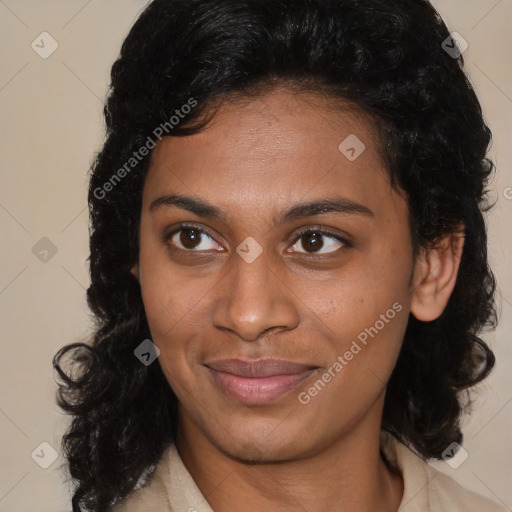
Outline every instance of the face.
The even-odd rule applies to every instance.
[[[320,450],[364,422],[371,415],[379,422],[385,389],[401,346],[411,304],[412,249],[407,204],[401,194],[391,188],[388,174],[380,157],[371,120],[354,110],[333,108],[333,100],[308,93],[294,94],[277,90],[258,99],[223,104],[206,131],[196,135],[162,139],[154,150],[143,193],[140,234],[140,259],[133,271],[140,281],[144,305],[154,343],[161,351],[158,361],[180,403],[180,427],[187,434],[201,436],[222,451],[240,459],[256,451],[267,460],[281,460],[302,457]]]

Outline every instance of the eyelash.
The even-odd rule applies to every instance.
[[[294,238],[291,246],[295,245],[304,235],[314,232],[323,235],[334,238],[345,246],[345,248],[349,248],[353,246],[347,239],[328,229],[320,226],[310,226],[299,231]],[[171,250],[176,251],[176,250],[183,251],[190,253],[201,253],[201,251],[187,250],[172,246],[169,241],[175,234],[184,229],[191,228],[198,230],[199,232],[207,235],[218,243],[212,233],[197,225],[188,223],[182,223],[170,232],[163,235],[162,240]],[[317,254],[316,253],[298,252],[304,256],[323,257],[327,257],[330,255],[338,253],[341,249],[325,254],[321,253]]]
[[[342,237],[338,234],[326,228],[319,226],[310,226],[299,231],[293,239],[292,246],[296,244],[304,235],[311,233],[317,233],[333,238],[342,243],[345,248],[352,247],[352,244],[346,239]],[[330,255],[337,254],[341,249],[341,248],[337,250],[330,253],[325,254],[321,253],[318,254],[313,252],[314,253],[301,252],[302,256],[325,257],[329,257]]]

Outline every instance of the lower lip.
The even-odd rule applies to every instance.
[[[282,375],[278,375],[258,378],[254,377],[243,377],[207,368],[218,386],[223,391],[230,397],[246,405],[263,405],[271,402],[299,386],[312,375],[317,372],[315,368],[298,374]]]

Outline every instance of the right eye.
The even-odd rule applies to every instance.
[[[164,237],[164,241],[178,249],[189,252],[194,252],[215,250],[220,252],[224,249],[209,235],[203,230],[197,227],[193,226],[182,225]]]

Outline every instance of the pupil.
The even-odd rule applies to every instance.
[[[307,251],[313,251],[321,249],[323,245],[322,236],[320,233],[315,232],[311,232],[311,233],[303,235],[303,237],[306,241],[303,240],[302,244],[303,248]]]
[[[201,236],[197,229],[191,228],[184,228],[181,232],[180,237],[180,241],[184,247],[189,248],[194,248],[199,244]]]

